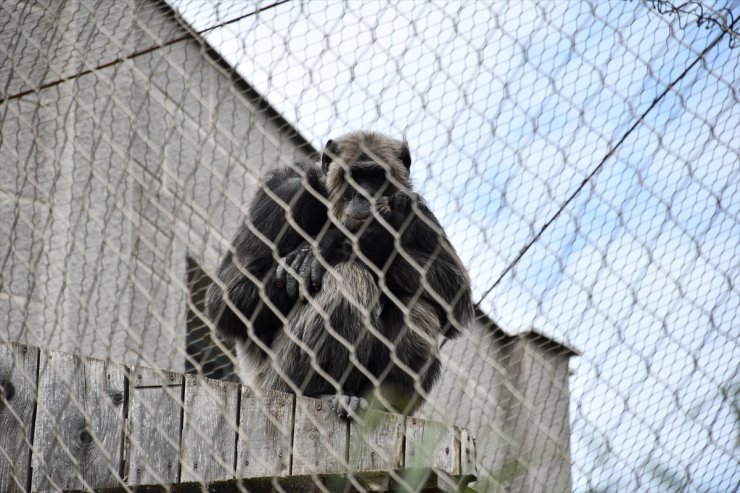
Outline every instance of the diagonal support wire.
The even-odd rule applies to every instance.
[[[601,171],[607,161],[611,158],[638,126],[642,124],[652,111],[677,84],[721,41],[726,34],[733,32],[738,19],[735,19],[727,29],[723,29],[719,35],[707,45],[691,64],[671,82],[640,116],[625,132],[619,140],[605,155],[598,164],[583,180],[579,185],[540,229],[534,237],[522,247],[516,257],[504,270],[497,279],[478,300],[477,304],[481,304],[518,263],[529,250],[573,201],[590,181]]]

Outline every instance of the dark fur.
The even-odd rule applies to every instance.
[[[236,338],[240,351],[247,361],[246,383],[311,396],[331,394],[378,398],[383,406],[407,413],[413,412],[439,376],[438,336],[454,337],[469,323],[473,312],[468,275],[433,214],[419,196],[413,192],[409,180],[410,155],[406,144],[375,133],[355,133],[328,143],[320,163],[273,171],[251,205],[249,219],[239,230],[219,269],[218,282],[209,287],[206,312],[223,334]],[[315,248],[307,254],[300,297],[289,291],[278,267],[280,258],[296,259],[296,252],[305,251],[307,238]],[[395,238],[399,236],[403,254],[396,251]],[[239,316],[225,302],[226,297],[238,309]],[[322,277],[321,265],[331,267]],[[356,186],[373,196],[370,201]],[[280,202],[289,206],[289,216]]]

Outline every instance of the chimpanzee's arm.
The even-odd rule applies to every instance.
[[[257,337],[270,345],[275,333],[282,326],[279,315],[287,315],[296,301],[275,278],[279,258],[287,255],[308,239],[314,238],[325,225],[327,218],[326,207],[320,197],[326,197],[318,167],[310,165],[301,170],[289,167],[272,172],[263,188],[259,190],[249,209],[249,218],[240,228],[218,270],[218,281],[211,285],[207,294],[207,315],[224,335],[244,339],[248,333],[246,326],[225,300],[229,300],[246,320],[250,322]],[[264,296],[275,306],[269,307],[259,289],[264,289]]]
[[[448,337],[456,337],[461,333],[452,323],[451,318],[460,326],[468,325],[473,316],[472,296],[469,278],[465,269],[435,216],[420,197],[399,192],[392,197],[389,204],[391,211],[385,214],[389,223],[396,229],[395,235],[400,235],[400,244],[405,256],[400,252],[394,252],[385,265],[385,281],[391,291],[399,298],[413,297],[420,293],[421,300],[433,306],[440,320],[440,326],[443,334]],[[419,212],[414,212],[412,202],[415,202]]]

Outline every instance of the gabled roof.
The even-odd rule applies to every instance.
[[[219,26],[213,26],[199,32],[191,25],[165,0],[154,0],[160,4],[163,10],[185,29],[189,36],[204,48],[203,52],[207,58],[220,67],[224,73],[228,75],[236,88],[256,109],[264,115],[283,132],[285,138],[307,154],[318,154],[318,150],[313,147],[311,143],[266,100],[250,83],[239,74],[238,70],[222,57],[220,53],[212,46],[202,34]],[[248,17],[259,13],[261,9],[244,16]]]
[[[475,312],[475,316],[476,322],[487,328],[494,336],[506,339],[524,338],[530,340],[544,349],[557,353],[564,352],[568,357],[573,356],[580,356],[581,352],[577,349],[563,342],[554,339],[540,332],[535,328],[531,328],[512,334],[504,330],[483,311],[476,307]]]

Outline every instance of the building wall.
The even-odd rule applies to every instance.
[[[238,88],[231,75],[205,53],[205,46],[187,33],[169,11],[148,0],[121,2],[80,1],[50,2],[45,6],[37,2],[4,2],[0,8],[0,101],[0,230],[11,233],[0,237],[0,338],[131,363],[142,361],[165,368],[183,370],[187,285],[187,256],[212,273],[222,252],[222,241],[231,237],[263,170],[304,156],[281,126],[281,120],[257,107],[263,103]]]
[[[470,430],[476,440],[479,469],[481,480],[477,491],[497,491],[513,493],[560,492],[571,491],[569,395],[568,385],[570,350],[533,332],[510,337],[484,316],[480,316],[469,332],[456,340],[447,342],[443,349],[443,370],[441,380],[420,412],[428,417],[453,423]]]

